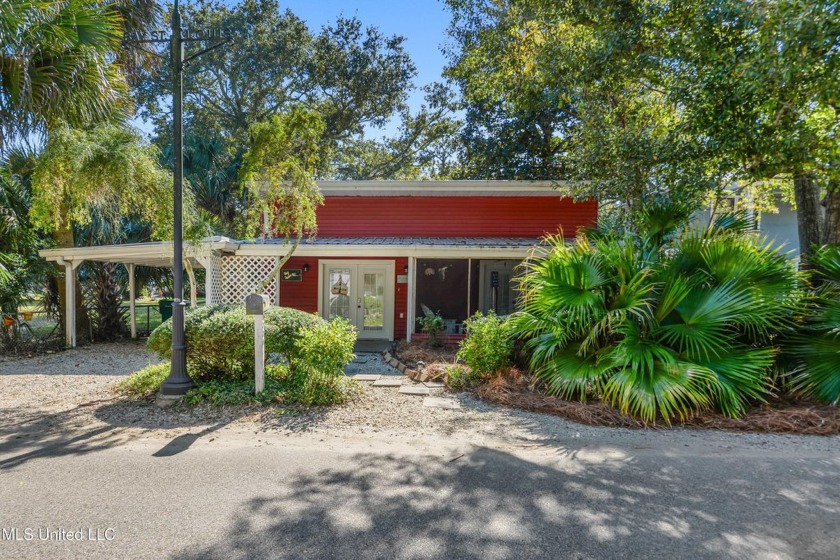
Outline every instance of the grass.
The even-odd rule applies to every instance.
[[[117,391],[122,394],[130,397],[141,398],[150,396],[156,393],[169,374],[170,370],[170,362],[167,361],[162,363],[151,365],[133,373],[127,378],[117,385]]]

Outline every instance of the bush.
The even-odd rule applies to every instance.
[[[353,351],[357,334],[354,326],[345,319],[339,318],[328,322],[322,321],[309,326],[301,330],[295,342],[295,351],[290,353],[291,357],[290,361],[293,371],[298,370],[305,374],[310,376],[315,374],[327,377],[343,376],[344,367],[355,358]]]
[[[463,391],[480,384],[482,380],[478,374],[468,368],[458,364],[454,364],[445,366],[446,382],[447,386],[456,391]]]
[[[195,388],[187,393],[185,400],[188,404],[195,405],[205,402],[215,406],[227,406],[276,403],[290,405],[322,406],[342,404],[360,392],[362,387],[356,380],[342,376],[291,374],[288,367],[284,365],[271,365],[266,368],[265,390],[259,394],[255,394],[255,387],[253,381],[244,381],[215,379],[202,382]]]
[[[516,317],[516,333],[528,339],[526,347],[531,353],[531,366],[553,394],[584,399],[591,394],[646,422],[681,417],[714,406],[730,417],[742,414],[750,401],[762,401],[769,391],[769,375],[777,351],[773,338],[790,328],[801,303],[797,274],[788,260],[764,242],[738,229],[713,227],[708,230],[686,231],[670,239],[660,228],[655,235],[627,235],[619,237],[600,232],[569,247],[560,236],[549,240],[544,254],[530,258],[522,284],[523,312]]]
[[[487,315],[482,315],[479,311],[465,322],[467,337],[461,341],[457,356],[461,360],[474,372],[480,377],[485,379],[511,365],[511,360],[513,349],[513,326],[511,322],[503,318],[497,316],[492,311]]]
[[[795,361],[793,384],[794,390],[804,395],[834,405],[840,404],[840,246],[823,246],[812,258],[812,262],[817,268],[817,278],[823,282],[808,300],[805,321],[800,332],[794,336],[789,350]]]
[[[254,335],[253,320],[245,314],[244,306],[234,305],[203,306],[186,314],[185,321],[187,348],[187,361],[190,374],[195,380],[210,379],[234,379],[246,381],[253,376],[254,364]],[[265,311],[265,331],[266,353],[278,353],[293,370],[300,365],[307,367],[312,355],[325,354],[335,356],[337,351],[331,347],[337,340],[332,337],[319,347],[317,343],[310,341],[305,350],[298,343],[312,329],[322,329],[328,323],[316,315],[288,308],[273,307]],[[171,358],[171,320],[167,320],[152,332],[147,343],[148,347],[162,357]],[[352,349],[356,331],[352,331],[352,341],[348,333],[342,341],[344,350],[349,346],[349,351],[341,355],[346,358],[341,368],[352,359]]]
[[[170,372],[170,362],[166,361],[159,364],[151,365],[133,373],[117,385],[117,391],[121,394],[132,397],[146,397],[155,394],[166,379]]]

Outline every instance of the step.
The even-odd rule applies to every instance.
[[[381,375],[377,374],[356,374],[348,376],[359,381],[371,381],[375,382],[381,378]]]
[[[379,379],[373,382],[373,387],[400,387],[407,378],[404,376],[381,376]]]
[[[424,396],[429,395],[430,391],[428,387],[413,385],[405,385],[399,388],[399,392],[403,394],[410,395]]]

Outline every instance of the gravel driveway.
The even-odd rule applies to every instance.
[[[733,433],[687,429],[649,430],[607,429],[581,425],[556,417],[507,408],[486,403],[466,394],[455,395],[461,404],[461,409],[443,409],[424,407],[422,398],[398,393],[396,388],[366,386],[363,394],[352,402],[342,406],[305,409],[274,407],[252,407],[218,408],[207,405],[160,410],[151,400],[139,402],[119,398],[113,391],[115,384],[124,376],[157,360],[140,341],[93,345],[37,357],[0,360],[0,424],[5,422],[25,432],[41,433],[45,430],[106,427],[118,428],[131,435],[171,437],[201,429],[288,433],[316,433],[334,435],[395,438],[436,435],[471,439],[499,438],[518,443],[605,435],[644,445],[651,441],[677,446],[699,443],[725,449],[734,445],[784,450],[791,444],[817,450],[840,450],[840,438]],[[357,363],[359,373],[363,373],[365,363]]]

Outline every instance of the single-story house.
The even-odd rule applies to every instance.
[[[561,193],[555,181],[328,181],[318,182],[326,201],[317,211],[318,237],[303,241],[265,293],[277,304],[319,314],[326,319],[345,317],[358,328],[360,339],[401,340],[421,335],[417,320],[424,306],[443,317],[449,337],[460,337],[464,320],[476,311],[510,313],[516,305],[512,281],[514,270],[544,235],[560,232],[572,239],[581,227],[595,224],[598,209],[596,201],[575,202]],[[195,268],[206,268],[205,290],[207,303],[242,302],[265,278],[291,247],[280,239],[241,241],[218,237],[185,247],[185,256]],[[164,242],[45,250],[40,255],[65,266],[68,276],[67,345],[75,345],[71,279],[78,266],[86,260],[125,263],[133,285],[133,270],[136,265],[172,266],[172,244]],[[136,336],[132,288],[132,334]]]

